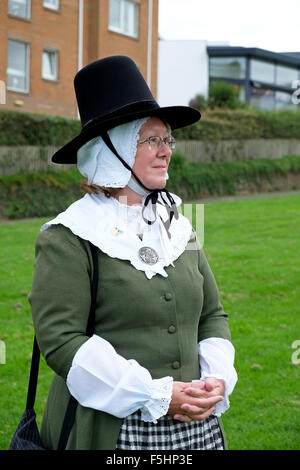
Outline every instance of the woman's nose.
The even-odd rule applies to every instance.
[[[160,157],[161,156],[166,156],[170,157],[172,155],[172,151],[168,145],[163,141],[160,148],[158,153]]]

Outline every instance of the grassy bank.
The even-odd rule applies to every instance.
[[[253,109],[208,109],[202,111],[201,120],[195,124],[173,131],[174,136],[179,140],[194,140],[215,141],[231,139],[276,138],[299,139],[300,125],[300,110],[272,110],[264,111]],[[33,145],[42,146],[50,145],[60,147],[80,133],[81,129],[80,120],[47,115],[5,110],[1,109],[0,114],[0,145],[11,146]]]
[[[167,185],[169,191],[180,194],[184,199],[194,200],[209,196],[232,195],[245,191],[256,192],[300,189],[300,156],[288,156],[275,160],[265,159],[232,162],[196,163],[187,163],[183,155],[175,153],[172,158],[172,162],[169,169],[169,179]],[[13,175],[0,177],[0,216],[13,219],[29,217],[41,217],[51,215],[65,210],[68,205],[83,195],[80,191],[79,184],[82,177],[76,169],[75,170]]]

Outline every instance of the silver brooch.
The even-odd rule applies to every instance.
[[[143,247],[139,249],[139,252],[138,252],[141,259],[141,260],[147,264],[153,265],[156,264],[159,258],[159,257],[156,251],[150,247]]]

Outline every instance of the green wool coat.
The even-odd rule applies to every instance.
[[[135,269],[130,262],[110,257],[98,249],[99,278],[95,324],[95,333],[110,342],[119,354],[128,359],[134,359],[149,370],[153,379],[170,375],[177,381],[187,382],[200,378],[199,360],[197,346],[199,341],[211,337],[230,338],[227,314],[223,311],[215,280],[204,253],[193,234],[187,248],[173,265],[166,268],[168,278],[156,274],[151,280],[147,279],[144,272]],[[54,225],[39,234],[36,241],[36,254],[34,278],[29,300],[31,305],[35,331],[40,349],[47,363],[55,373],[50,389],[41,427],[41,435],[47,449],[56,449],[69,396],[65,381],[75,354],[88,338],[85,334],[90,307],[90,286],[93,264],[88,242],[76,236],[67,228],[61,225]],[[76,419],[67,444],[67,449],[98,450],[110,450],[115,448],[122,422],[120,418],[78,405]]]

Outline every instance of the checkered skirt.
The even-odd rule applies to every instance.
[[[117,450],[224,450],[223,438],[217,418],[212,416],[200,421],[182,422],[174,419],[168,415],[163,416],[155,423],[141,421],[141,411],[137,411],[124,419],[116,446]]]

